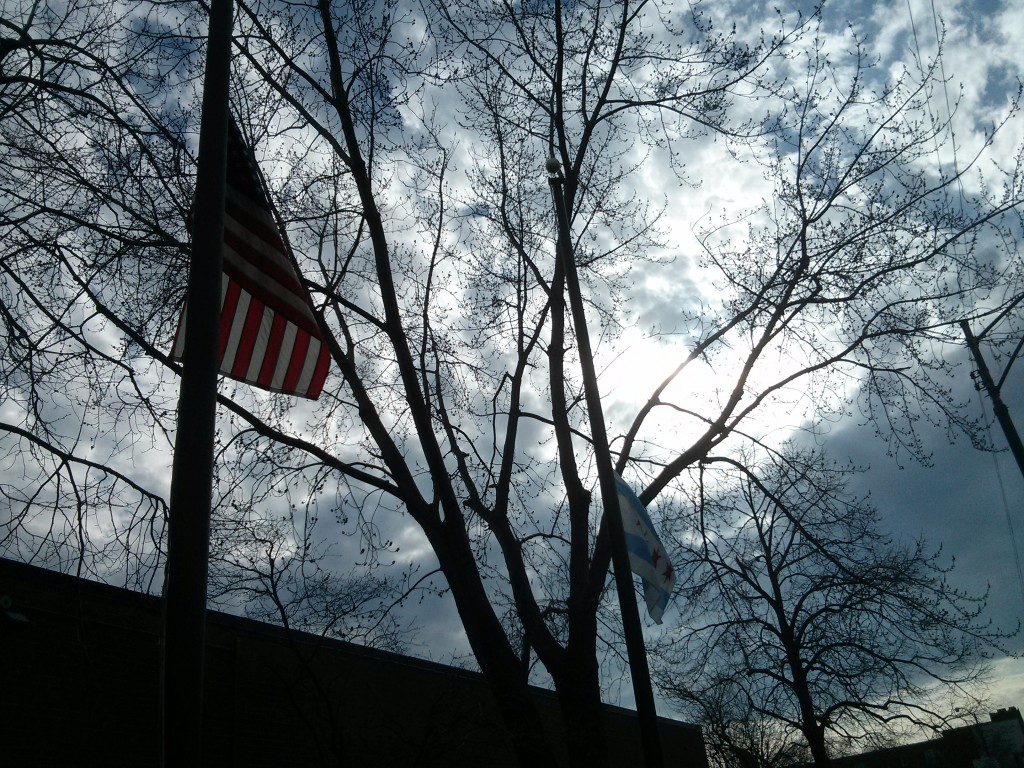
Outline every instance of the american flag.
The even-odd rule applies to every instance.
[[[277,227],[252,158],[232,121],[228,130],[228,158],[227,162],[222,291],[220,325],[220,374],[276,392],[316,399],[322,390],[329,368],[330,356],[314,314],[309,295],[301,283],[297,266]],[[185,337],[185,316],[183,312],[171,357],[182,360]]]

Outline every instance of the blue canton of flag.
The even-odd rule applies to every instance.
[[[649,615],[656,623],[661,624],[664,611],[667,606],[675,581],[674,570],[644,506],[622,478],[616,474],[615,478],[631,571],[642,579],[644,587],[644,595]]]

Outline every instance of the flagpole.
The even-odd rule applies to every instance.
[[[633,584],[612,460],[609,446],[576,264],[572,249],[570,226],[562,190],[563,180],[557,160],[551,158],[547,165],[558,225],[558,249],[564,267],[572,317],[580,355],[585,397],[587,405],[604,509],[604,520],[610,531],[613,569],[622,619],[645,760],[647,768],[662,768],[663,762],[660,740],[657,728],[656,711],[637,604]]]
[[[209,523],[212,496],[214,439],[219,341],[218,335],[221,295],[226,153],[232,0],[211,0],[205,80],[204,84],[185,333],[185,342],[171,483],[164,603],[161,676],[162,696],[162,765],[166,768],[195,768],[202,763],[202,717]]]

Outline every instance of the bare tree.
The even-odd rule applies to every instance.
[[[488,678],[524,759],[544,765],[550,754],[528,697],[519,647],[513,647],[495,605],[515,604],[515,621],[563,694],[574,758],[590,763],[601,757],[595,611],[605,581],[607,555],[591,564],[589,482],[574,460],[566,381],[574,381],[561,360],[569,346],[564,325],[560,277],[550,255],[551,229],[543,197],[528,192],[550,142],[516,158],[518,177],[505,170],[510,195],[521,195],[531,206],[508,214],[528,228],[527,236],[501,244],[500,297],[464,291],[463,281],[479,274],[477,254],[451,250],[463,200],[453,197],[447,180],[453,161],[451,144],[437,122],[407,138],[403,122],[429,117],[418,112],[422,90],[467,46],[477,53],[472,72],[477,78],[491,72],[521,99],[530,93],[478,43],[499,24],[503,35],[540,53],[532,83],[570,175],[573,216],[584,214],[597,222],[623,212],[609,201],[626,169],[601,177],[619,114],[636,113],[634,125],[682,132],[694,122],[723,127],[727,94],[738,84],[756,75],[779,39],[752,49],[697,24],[684,42],[653,42],[644,30],[650,21],[672,34],[668,18],[642,6],[529,9],[526,27],[516,15],[486,19],[473,9],[435,10],[429,19],[452,43],[430,62],[419,57],[427,43],[406,42],[400,35],[424,20],[394,3],[333,6],[325,2],[302,9],[261,3],[239,3],[235,55],[235,96],[251,144],[278,153],[264,159],[280,167],[273,190],[310,285],[334,332],[336,376],[314,419],[296,425],[279,405],[229,390],[221,397],[236,424],[260,438],[236,443],[248,460],[259,463],[278,453],[271,466],[279,474],[313,465],[356,510],[368,501],[417,521],[447,579],[477,661]],[[5,23],[12,40],[4,47],[5,331],[11,340],[5,381],[15,420],[6,428],[8,455],[19,455],[22,434],[36,437],[51,456],[103,449],[98,466],[108,473],[142,446],[139,427],[149,430],[156,450],[168,445],[174,366],[163,353],[180,304],[200,30],[191,23],[189,5],[142,6],[119,15],[103,4],[69,4],[61,15],[43,4],[24,4]],[[55,535],[47,511],[65,507],[52,493],[65,479],[46,469],[46,456],[25,471],[37,477],[37,491],[11,497],[23,510],[4,531],[8,550],[59,565],[77,560],[103,576],[96,548],[84,539],[96,512],[84,502],[77,517]],[[561,530],[560,500],[543,479],[558,463],[520,451],[522,424],[556,424],[570,487],[572,532]],[[546,561],[558,563],[571,540],[573,574],[565,594],[535,595],[528,574]],[[523,409],[523,390],[550,351],[553,416],[544,417]],[[661,72],[644,95],[622,90],[645,60]],[[391,174],[408,172],[412,200],[393,203]],[[584,258],[595,265],[635,240],[632,235]],[[139,517],[144,501],[131,497],[118,500],[114,513]],[[151,515],[141,522],[160,551],[160,521]],[[251,475],[253,500],[278,479]],[[69,476],[73,493],[91,488],[91,477]],[[441,82],[476,82],[478,95],[494,93],[481,82],[441,76]],[[586,99],[568,105],[559,94],[580,92]],[[415,243],[406,236],[405,220],[417,222]],[[556,323],[555,344],[547,348],[547,326]],[[522,58],[522,50],[500,52],[505,61]],[[501,573],[496,593],[483,579]],[[499,313],[476,313],[487,299]],[[491,367],[494,354],[507,360],[508,367]],[[143,500],[160,495],[139,487]]]
[[[169,301],[167,266],[181,268],[185,252],[178,221],[188,206],[188,179],[164,169],[182,167],[185,146],[167,141],[168,130],[129,76],[134,66],[159,56],[159,44],[129,37],[130,13],[105,3],[74,3],[58,7],[41,2],[6,5],[0,28],[0,147],[3,183],[0,219],[6,241],[0,261],[0,319],[3,411],[0,431],[6,463],[1,498],[9,513],[0,524],[0,540],[11,555],[95,577],[120,577],[127,586],[150,588],[156,577],[166,504],[160,491],[131,465],[130,453],[160,444],[173,404],[172,394],[155,389],[149,379],[162,362],[148,359],[126,329],[155,327],[170,320],[160,309]]]
[[[832,466],[820,452],[798,451],[791,446],[759,464],[709,456],[702,468],[701,494],[677,533],[685,543],[679,552],[681,624],[660,659],[663,690],[681,702],[705,707],[727,696],[758,717],[802,733],[816,765],[828,765],[837,744],[863,742],[881,725],[904,722],[937,729],[960,716],[960,704],[974,702],[984,678],[984,661],[1011,633],[1002,632],[984,619],[985,598],[960,591],[948,582],[952,567],[920,540],[904,541],[882,533],[878,512],[863,500],[851,497],[845,489],[852,470]]]
[[[746,43],[698,13],[644,3],[423,4],[322,1],[312,4],[237,3],[233,100],[242,131],[256,149],[314,302],[332,331],[333,374],[319,404],[291,406],[226,383],[221,390],[223,441],[251,471],[231,498],[244,510],[257,509],[282,478],[293,478],[362,536],[367,552],[378,552],[376,520],[408,518],[428,543],[524,763],[547,765],[554,761],[528,694],[525,658],[537,658],[561,697],[573,762],[594,766],[608,760],[601,740],[599,646],[616,638],[599,626],[609,560],[607,537],[592,499],[593,471],[547,191],[540,170],[549,154],[561,161],[578,262],[604,338],[615,338],[632,268],[659,268],[641,257],[664,238],[656,226],[662,201],[641,198],[638,176],[650,157],[683,179],[680,147],[711,132],[749,148],[778,183],[777,195],[754,222],[734,246],[715,228],[704,234],[705,268],[720,281],[722,300],[681,310],[678,323],[697,330],[692,349],[666,348],[683,361],[615,440],[619,471],[629,476],[647,502],[681,493],[697,460],[746,445],[744,429],[769,403],[798,388],[833,413],[848,406],[847,380],[907,380],[882,347],[936,324],[933,313],[958,300],[957,290],[933,281],[950,268],[949,244],[966,241],[955,268],[976,269],[971,239],[1022,199],[1012,174],[1004,196],[981,190],[965,214],[951,214],[941,196],[952,180],[920,172],[944,126],[913,122],[932,80],[903,80],[872,94],[862,58],[839,73],[813,44],[802,59],[782,56],[808,28],[780,15],[775,31]],[[165,355],[181,303],[202,30],[189,3],[119,7],[79,2],[60,15],[41,2],[10,9],[2,61],[2,306],[6,457],[21,457],[25,439],[47,452],[24,466],[34,491],[9,497],[19,510],[2,534],[5,550],[53,563],[92,562],[97,498],[84,492],[116,479],[123,493],[108,499],[136,539],[114,525],[105,538],[158,565],[163,504],[141,457],[168,450],[177,368]],[[702,403],[673,390],[674,383],[708,360],[722,366],[723,392]],[[779,99],[777,118],[731,119],[729,106],[743,92]],[[70,491],[81,512],[51,532],[58,491]],[[92,454],[96,472],[69,473]],[[940,394],[932,396],[942,413],[956,414]],[[53,472],[45,462],[71,456]]]
[[[978,423],[950,393],[947,356],[933,354],[937,345],[962,344],[958,322],[980,296],[993,297],[1018,270],[1016,214],[1021,194],[1020,156],[999,193],[962,201],[951,191],[969,178],[993,134],[989,133],[973,158],[965,158],[956,173],[939,173],[932,168],[933,154],[949,135],[950,122],[928,118],[935,73],[909,73],[881,85],[875,77],[869,51],[854,38],[852,60],[836,64],[817,42],[805,51],[786,86],[789,107],[765,164],[775,192],[760,208],[722,216],[700,232],[705,267],[725,298],[716,308],[703,307],[689,319],[699,337],[689,355],[643,407],[625,437],[623,452],[639,460],[645,451],[634,443],[649,415],[674,411],[689,416],[684,425],[700,435],[662,468],[640,498],[649,502],[694,461],[736,436],[740,424],[773,403],[794,413],[807,414],[807,430],[844,416],[855,400],[893,452],[927,461],[920,430],[930,426],[975,436]],[[704,412],[664,395],[702,364],[716,372],[718,397]]]
[[[799,732],[778,721],[755,712],[741,685],[733,684],[723,680],[715,688],[695,691],[678,687],[673,688],[673,694],[680,706],[693,721],[700,724],[711,764],[725,768],[784,768],[807,763],[810,758],[806,745]]]

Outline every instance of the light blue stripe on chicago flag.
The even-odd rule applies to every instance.
[[[675,581],[674,571],[664,547],[657,534],[644,506],[622,478],[616,474],[615,478],[631,571],[640,577],[643,583],[645,600],[649,614],[656,623],[662,623],[662,616],[668,604]]]

